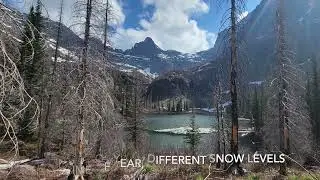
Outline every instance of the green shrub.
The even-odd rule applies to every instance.
[[[196,180],[203,180],[205,179],[201,176],[203,175],[198,175],[197,177],[196,175]]]
[[[253,174],[248,176],[248,180],[259,180],[260,179],[258,175],[255,175]]]
[[[146,174],[149,173],[154,172],[154,167],[148,164],[147,163],[144,167],[142,172]]]

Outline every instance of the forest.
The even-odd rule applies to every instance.
[[[6,1],[0,1],[0,134],[0,179],[26,180],[41,179],[100,179],[121,180],[138,179],[171,180],[194,179],[198,180],[221,179],[290,179],[315,180],[320,179],[320,103],[319,52],[320,38],[315,35],[303,41],[295,38],[290,14],[293,6],[304,2],[296,0],[264,0],[248,18],[238,18],[246,8],[247,0],[214,0],[214,6],[227,8],[221,21],[221,31],[217,40],[214,51],[207,51],[204,56],[205,62],[192,62],[186,67],[168,69],[153,53],[157,55],[179,57],[178,52],[170,51],[163,51],[148,37],[142,42],[138,43],[130,50],[124,51],[114,48],[111,40],[116,34],[112,24],[117,18],[117,12],[112,0],[77,0],[73,5],[73,27],[67,27],[63,22],[65,12],[70,10],[65,8],[66,0],[59,0],[58,21],[53,21],[48,17],[46,4],[41,0],[36,0],[25,14],[6,5]],[[275,158],[285,158],[283,163],[224,161],[218,157],[215,162],[207,161],[202,164],[155,164],[145,161],[146,157],[174,156],[195,157],[211,155],[240,155],[245,154],[252,157],[258,154],[273,154]],[[245,27],[261,8],[271,4],[275,9],[269,9],[272,14],[271,43],[263,46],[248,40],[255,30]],[[140,69],[141,63],[145,58],[156,63],[157,68],[163,68],[162,72],[155,75]],[[320,19],[320,2],[314,1],[316,14]],[[123,168],[122,164],[131,160],[135,161],[135,165]],[[259,52],[265,51],[273,55],[267,56]],[[131,63],[123,58],[135,58]]]

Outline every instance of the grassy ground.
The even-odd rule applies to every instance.
[[[260,172],[249,172],[242,176],[238,176],[229,174],[222,172],[215,172],[211,171],[210,177],[209,174],[208,166],[164,166],[146,165],[140,172],[141,176],[139,177],[144,177],[149,180],[203,180],[207,178],[206,180],[217,180],[221,179],[232,180],[291,180],[320,180],[320,171],[308,173],[308,172],[298,169],[288,168],[288,176],[280,176],[277,169],[272,167],[265,169],[260,169]],[[117,168],[107,172],[97,172],[93,175],[94,179],[119,179],[126,176],[128,177],[136,171],[132,169],[129,169]]]

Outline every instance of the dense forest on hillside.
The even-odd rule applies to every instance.
[[[298,0],[262,0],[259,6],[245,18],[238,18],[247,3],[243,0],[229,0],[217,1],[217,5],[224,3],[229,7],[222,20],[222,28],[215,45],[212,49],[190,55],[171,50],[161,50],[150,37],[126,51],[113,48],[110,38],[115,35],[111,23],[115,18],[116,10],[110,0],[77,0],[73,7],[74,15],[74,24],[80,32],[75,32],[63,24],[65,0],[60,0],[59,17],[57,22],[49,19],[45,13],[47,7],[41,0],[37,0],[26,15],[6,5],[4,0],[0,5],[0,143],[0,179],[108,179],[112,180],[139,179],[258,179],[320,179],[320,103],[319,52],[320,38],[316,36],[319,23],[308,19],[320,18],[320,2],[312,1],[313,9],[305,15],[297,26],[293,14],[306,14],[297,8],[306,9],[308,4]],[[150,154],[169,156],[185,156],[198,157],[210,154],[225,155],[236,155],[247,154],[251,157],[256,155],[273,154],[275,159],[282,157],[286,160],[282,163],[252,163],[235,161],[225,162],[220,160],[198,164],[160,165],[144,161]],[[123,160],[135,160],[134,165],[122,167]],[[180,127],[175,126],[180,120],[184,123]],[[266,18],[262,21],[258,21],[257,16]],[[254,30],[250,24],[258,24]],[[270,25],[271,32],[264,26]],[[304,32],[298,36],[297,31]]]

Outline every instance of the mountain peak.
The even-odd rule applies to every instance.
[[[153,39],[150,37],[146,37],[144,41],[145,42],[150,42],[154,43]]]
[[[151,57],[160,53],[164,51],[156,45],[154,41],[153,41],[151,37],[146,37],[144,41],[137,43],[129,50],[126,51],[127,54],[134,55],[139,55],[147,57]]]
[[[141,46],[142,43],[146,45],[147,46],[148,46],[152,47],[156,49],[160,49],[155,43],[151,37],[146,37],[145,40],[139,43],[134,44],[136,45],[140,44]]]

